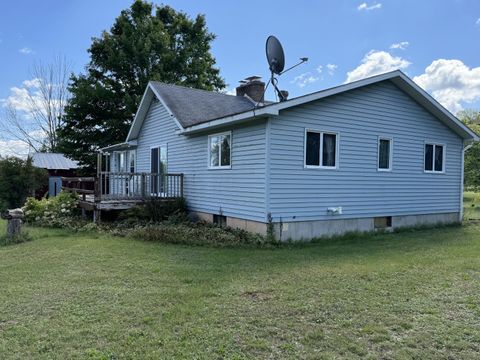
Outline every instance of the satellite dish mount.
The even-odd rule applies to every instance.
[[[280,42],[275,36],[272,35],[267,38],[266,45],[266,55],[271,75],[270,81],[274,88],[278,97],[281,102],[287,100],[286,93],[287,92],[279,90],[277,86],[278,80],[275,75],[279,76],[292,69],[308,61],[308,58],[301,58],[299,63],[296,64],[284,71],[285,61],[285,57],[284,53],[283,48]]]

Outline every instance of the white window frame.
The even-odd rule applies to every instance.
[[[122,173],[127,172],[128,162],[128,152],[124,150],[120,151],[116,151],[114,152],[115,156],[115,172],[120,173]],[[121,169],[121,163],[120,159],[123,155],[124,165],[123,169],[122,167]]]
[[[340,136],[339,132],[326,130],[321,130],[306,128],[304,134],[304,152],[303,156],[304,164],[304,168],[309,169],[323,169],[338,170],[339,168],[340,157],[339,146],[340,140]],[[309,132],[316,133],[320,134],[320,145],[319,152],[320,150],[319,159],[319,165],[307,165],[306,162],[307,140],[307,133]],[[335,153],[335,166],[322,166],[323,160],[323,135],[325,134],[336,135]]]
[[[422,168],[423,166],[424,173],[440,174],[444,174],[446,171],[446,144],[444,143],[435,142],[431,141],[425,141],[424,144],[423,148],[424,152],[423,163]],[[435,160],[436,146],[442,146],[443,151],[442,158],[442,171],[436,171],[435,168]],[[432,164],[432,170],[426,170],[425,168],[426,146],[427,145],[433,145]]]
[[[133,173],[135,173],[137,169],[137,164],[136,153],[137,153],[136,149],[132,149],[128,150],[128,159],[127,172],[130,172],[131,174],[131,170],[132,154],[133,156],[133,166],[134,170]]]
[[[393,167],[393,138],[388,136],[378,136],[377,145],[377,171],[384,172],[388,172],[392,171]],[[381,140],[388,140],[389,142],[389,167],[387,168],[380,168],[380,144]]]
[[[207,163],[208,169],[212,170],[227,169],[231,169],[232,167],[232,161],[233,139],[231,130],[226,132],[217,133],[209,135],[208,134],[207,147],[208,145],[207,159]],[[211,138],[214,137],[218,137],[220,136],[230,136],[230,157],[229,161],[230,165],[226,165],[222,166],[221,164],[222,152],[221,145],[219,148],[219,165],[217,166],[211,166],[211,161],[210,163],[211,155]]]

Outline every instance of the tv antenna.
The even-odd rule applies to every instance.
[[[284,91],[279,90],[277,85],[279,81],[275,75],[279,76],[304,63],[308,61],[308,58],[304,57],[300,58],[300,62],[296,64],[285,70],[284,71],[285,63],[285,57],[284,53],[283,48],[279,40],[275,36],[271,35],[267,38],[266,45],[266,55],[271,75],[269,83],[272,83],[278,97],[281,102],[287,100],[288,93]],[[267,91],[268,83],[264,90]]]

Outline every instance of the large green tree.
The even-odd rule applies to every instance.
[[[465,152],[464,169],[464,173],[465,185],[466,187],[477,191],[480,187],[480,143],[475,142],[470,149]],[[464,110],[458,113],[457,117],[474,131],[478,134],[480,134],[480,111],[470,109]]]
[[[27,197],[31,195],[34,191],[48,185],[48,174],[46,170],[33,167],[31,159],[24,160],[16,157],[10,157],[4,158],[0,157],[0,211],[2,211],[23,206]]]
[[[61,150],[69,156],[80,161],[80,164],[93,169],[95,165],[95,152],[102,147],[124,141],[148,81],[154,80],[208,90],[219,90],[225,87],[224,81],[220,76],[219,69],[215,67],[215,60],[210,51],[215,35],[208,31],[204,15],[199,15],[194,19],[168,6],[159,6],[139,0],[134,2],[129,9],[122,11],[109,31],[105,31],[99,38],[94,38],[89,50],[90,58],[85,74],[72,76],[69,89],[72,96],[65,110],[64,124],[59,133]]]

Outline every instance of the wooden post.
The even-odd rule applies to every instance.
[[[102,153],[98,152],[100,153],[97,153],[97,177],[100,177],[100,174],[102,170]]]
[[[183,197],[184,191],[184,175],[182,172],[180,175],[180,197],[184,198]]]

